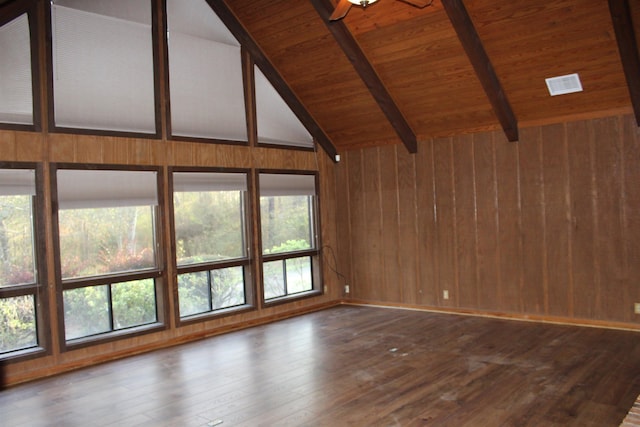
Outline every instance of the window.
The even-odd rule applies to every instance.
[[[260,193],[260,213],[262,252],[262,271],[265,301],[313,291],[319,282],[318,254],[316,214],[316,200],[315,175],[261,173],[259,177]]]
[[[246,202],[247,194],[246,173],[198,172],[173,172],[173,205],[176,257],[178,276],[179,310],[181,318],[244,305],[248,302],[246,290],[250,268],[246,238]]]
[[[155,134],[156,130],[151,5],[150,0],[54,0],[51,8],[52,48],[54,103],[54,118],[56,127]]]
[[[43,306],[41,299],[42,286],[39,286],[39,280],[45,274],[39,274],[37,266],[37,251],[35,225],[36,215],[36,170],[32,168],[9,168],[5,166],[0,168],[0,357],[11,356],[41,347],[38,324]]]
[[[258,143],[263,144],[304,148],[314,148],[314,143],[313,138],[257,66],[254,66],[255,82],[257,123]]]
[[[14,19],[0,26],[0,69],[0,118],[0,122],[21,125],[30,125],[34,124],[33,113],[32,69],[31,58],[31,41],[29,29],[29,15],[24,13]]]
[[[205,138],[247,142],[247,127],[245,109],[241,52],[240,45],[205,0],[167,0],[169,81],[170,90],[171,131],[174,136]]]
[[[158,214],[157,187],[157,171],[90,170],[58,169],[56,173],[58,206],[57,235],[58,239],[60,280],[62,285],[65,336],[67,341],[157,323],[159,318],[158,313],[159,278],[162,272],[159,261],[157,230]]]

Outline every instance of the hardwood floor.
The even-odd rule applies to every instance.
[[[343,306],[147,354],[141,355],[14,387],[0,392],[0,426],[259,426],[582,426],[619,426],[640,392],[640,334],[632,332],[563,326],[370,307]]]

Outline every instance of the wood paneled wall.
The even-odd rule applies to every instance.
[[[634,313],[634,302],[640,302],[640,132],[631,114],[606,118],[522,129],[519,143],[508,143],[500,131],[422,141],[416,155],[411,155],[400,145],[347,152],[336,169],[338,224],[340,267],[347,275],[353,300],[411,307],[447,309],[539,319],[640,329],[640,315]],[[442,297],[445,290],[449,292],[449,300]]]
[[[126,165],[150,165],[163,167],[178,166],[228,167],[254,169],[264,168],[320,171],[320,216],[323,245],[336,247],[336,237],[334,164],[323,151],[316,153],[307,151],[228,145],[209,143],[195,143],[161,140],[61,134],[54,134],[0,130],[0,161],[23,161],[43,163],[47,183],[50,162]],[[166,330],[63,352],[57,347],[58,333],[56,300],[53,251],[51,197],[49,189],[45,188],[46,251],[49,276],[43,282],[47,284],[49,305],[46,328],[51,330],[51,354],[26,361],[10,361],[0,366],[0,387],[4,373],[4,385],[13,384],[108,360],[258,324],[337,304],[341,297],[341,286],[333,269],[333,260],[324,257],[323,274],[324,295],[212,319],[177,327],[174,318],[168,319]],[[169,290],[174,289],[172,265],[168,263]],[[164,257],[171,260],[172,254],[167,246]],[[172,314],[174,302],[171,298],[168,302]],[[167,233],[164,241],[170,241]]]

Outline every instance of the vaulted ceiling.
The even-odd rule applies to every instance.
[[[419,141],[431,138],[486,130],[503,129],[508,140],[517,140],[517,129],[528,126],[635,111],[638,118],[640,64],[636,36],[640,34],[640,1],[633,0],[465,0],[434,0],[432,5],[421,9],[397,0],[380,0],[366,7],[353,6],[343,21],[328,22],[337,0],[210,0],[209,4],[221,15],[228,14],[227,23],[234,21],[261,53],[256,61],[261,68],[271,68],[270,77],[280,79],[290,101],[302,108],[317,128],[313,132],[330,152],[390,144],[404,144],[410,152],[415,150]],[[550,97],[544,78],[579,73],[584,92]]]

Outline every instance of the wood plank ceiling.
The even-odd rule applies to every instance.
[[[328,23],[327,18],[336,2],[327,0],[225,0],[227,6],[310,115],[339,152],[365,147],[404,143],[410,151],[416,151],[411,141],[488,130],[503,129],[509,140],[517,140],[517,127],[632,112],[633,84],[628,84],[616,36],[616,29],[607,2],[600,0],[475,0],[471,1],[435,0],[431,6],[420,9],[398,0],[381,0],[365,8],[354,6],[342,21]],[[622,5],[631,15],[632,54],[626,53],[627,75],[640,81],[640,72],[637,68],[640,3],[636,0],[610,0],[613,5]],[[552,97],[546,87],[545,78],[579,72],[584,92]],[[336,37],[331,26],[345,26],[363,57],[343,52],[344,41]],[[473,28],[454,26],[460,7],[469,19]],[[367,61],[374,74],[374,80],[361,73],[358,61]],[[515,136],[509,133],[509,116],[516,125]],[[468,29],[479,44],[475,45],[463,33]],[[486,87],[493,69],[496,85]],[[497,102],[512,110],[505,114]]]

